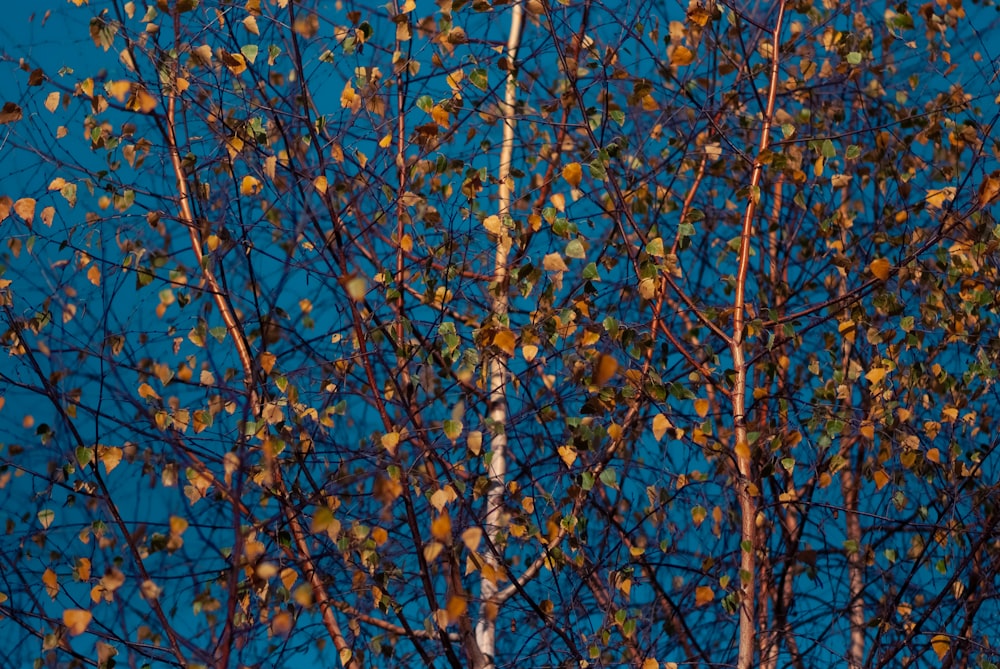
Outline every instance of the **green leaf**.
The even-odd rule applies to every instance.
[[[485,91],[488,87],[488,74],[486,70],[481,68],[476,68],[470,72],[469,79],[472,84],[478,88]]]
[[[586,252],[583,244],[578,237],[567,243],[564,253],[568,257],[576,259],[584,259],[586,256]]]
[[[594,161],[588,165],[591,177],[594,181],[604,181],[607,177],[606,167],[602,161]]]
[[[599,478],[604,485],[610,488],[617,490],[618,486],[616,471],[612,468],[609,467],[601,472]]]
[[[244,56],[249,63],[254,64],[259,51],[259,47],[257,45],[249,44],[241,47],[240,51]]]
[[[81,446],[76,448],[76,457],[81,467],[85,467],[93,461],[94,453],[93,449],[91,448]]]

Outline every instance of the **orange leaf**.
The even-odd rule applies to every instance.
[[[932,637],[931,642],[932,647],[939,660],[943,659],[950,649],[950,637],[943,634],[937,634]]]
[[[431,529],[431,533],[434,538],[445,543],[451,543],[451,522],[448,513],[444,513],[432,521]]]
[[[275,615],[271,622],[271,631],[273,635],[280,636],[285,636],[289,634],[293,626],[293,616],[287,611],[282,611]]]
[[[86,610],[74,609],[68,609],[63,612],[63,623],[67,628],[71,636],[78,636],[84,633],[92,619],[92,613]]]
[[[613,356],[607,355],[603,353],[599,355],[598,360],[594,367],[593,380],[596,385],[603,386],[616,374],[619,365],[617,361]]]
[[[42,575],[42,581],[46,588],[47,594],[53,599],[58,595],[59,591],[58,577],[52,569],[47,568]]]
[[[684,46],[676,46],[670,54],[669,58],[671,66],[686,66],[693,62],[694,58],[694,52]]]
[[[580,184],[582,180],[582,168],[579,162],[574,162],[564,166],[562,173],[563,178],[574,188],[577,188]]]
[[[871,262],[869,268],[872,274],[881,281],[889,280],[891,265],[887,259],[879,258]]]
[[[508,329],[502,329],[495,334],[492,343],[510,356],[514,356],[516,342],[516,338],[513,332]]]
[[[243,177],[240,189],[241,195],[247,196],[256,194],[260,190],[261,182],[253,176],[248,175]]]
[[[707,415],[709,408],[709,400],[702,398],[694,400],[694,408],[696,413],[699,417],[703,418]]]
[[[698,607],[706,605],[713,601],[715,596],[712,588],[708,586],[699,586],[696,590],[696,599],[695,603]]]
[[[292,568],[286,567],[280,571],[280,579],[283,585],[287,590],[291,591],[292,587],[298,578],[298,573]]]
[[[29,225],[32,223],[34,216],[36,204],[36,200],[32,198],[21,198],[14,203],[13,208],[16,214],[26,221]]]
[[[105,466],[107,474],[109,473],[118,466],[122,459],[123,455],[123,450],[119,447],[112,447],[98,446],[98,457]]]

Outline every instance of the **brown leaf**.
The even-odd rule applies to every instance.
[[[0,112],[0,124],[7,124],[19,121],[23,118],[23,113],[20,106],[13,102],[5,102]]]

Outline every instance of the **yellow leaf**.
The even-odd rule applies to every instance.
[[[574,162],[564,166],[562,173],[563,178],[574,188],[577,188],[580,184],[582,180],[582,168],[579,162]]]
[[[549,198],[552,205],[560,212],[564,212],[566,203],[565,196],[561,193],[555,193]]]
[[[564,272],[569,269],[561,255],[557,251],[544,256],[543,261],[543,267],[546,271],[559,272]]]
[[[127,109],[146,114],[151,113],[157,105],[157,99],[145,90],[145,89],[135,89],[132,97],[126,105]]]
[[[887,370],[883,367],[877,367],[870,370],[864,377],[872,384],[876,384],[882,380],[887,374]]]
[[[927,452],[925,456],[927,460],[935,463],[940,464],[940,450],[937,448],[930,448]]]
[[[598,360],[594,367],[593,378],[593,382],[599,386],[603,386],[616,374],[618,367],[618,361],[612,356],[601,353],[598,357]]]
[[[121,461],[123,456],[123,450],[118,447],[112,447],[98,446],[98,457],[105,466],[107,474],[116,468]]]
[[[709,408],[709,400],[702,398],[694,400],[694,408],[696,413],[699,417],[703,418],[707,415]]]
[[[659,669],[659,664],[657,660],[653,658],[648,658],[642,663],[641,669]]]
[[[873,260],[869,267],[872,274],[881,281],[889,280],[891,265],[888,260],[881,258]]]
[[[751,449],[746,441],[739,441],[736,445],[734,449],[737,457],[742,460],[749,460],[751,457]]]
[[[400,433],[394,431],[383,435],[382,434],[381,441],[382,446],[388,451],[390,455],[395,455],[400,439]]]
[[[477,527],[470,527],[463,532],[461,536],[463,543],[469,551],[473,551],[477,550],[482,538],[483,532],[481,528]]]
[[[58,107],[60,100],[60,94],[56,91],[52,91],[54,92],[49,93],[44,103],[45,108],[52,113],[54,113]]]
[[[558,448],[558,454],[567,467],[571,467],[577,458],[577,451],[572,447],[567,445],[563,445]]]
[[[696,594],[695,603],[698,607],[706,605],[713,601],[715,596],[713,589],[709,586],[700,586],[696,588]]]
[[[514,355],[516,343],[516,338],[513,332],[509,329],[502,329],[497,332],[493,338],[492,344],[496,346],[510,356]]]
[[[171,516],[169,521],[170,527],[170,531],[172,535],[181,535],[188,528],[188,521],[181,517],[175,516]]]
[[[857,328],[857,324],[852,320],[845,320],[847,321],[840,322],[837,329],[848,342],[853,342],[855,339]]]
[[[389,147],[392,142],[392,137],[391,133],[382,137],[378,143],[379,147],[384,149]]]
[[[467,440],[467,447],[472,454],[477,456],[481,453],[482,445],[482,432],[478,430],[473,430],[468,433]]]
[[[693,62],[694,58],[694,52],[682,45],[677,45],[671,52],[669,56],[671,66],[686,66]]]
[[[660,441],[668,429],[673,426],[670,420],[662,413],[658,413],[653,419],[652,424],[653,434],[656,440]]]
[[[446,109],[445,109],[439,105],[434,105],[429,112],[432,118],[436,124],[443,128],[449,128],[450,126],[449,115]]]
[[[250,175],[248,175],[243,177],[240,190],[241,194],[245,196],[255,194],[260,190],[261,183],[258,179]]]
[[[937,634],[932,637],[931,642],[932,647],[939,660],[943,659],[950,649],[950,637],[943,634]]]
[[[461,87],[461,82],[464,78],[464,70],[459,69],[452,72],[446,76],[447,85],[454,91],[458,91]]]
[[[254,16],[249,16],[244,19],[242,23],[246,30],[254,35],[260,35],[256,20]]]
[[[239,53],[233,53],[231,54],[220,50],[221,59],[224,65],[235,75],[239,75],[247,69],[245,57]]]
[[[431,535],[436,539],[446,544],[451,544],[451,522],[448,513],[444,513],[432,521],[431,528]]]
[[[873,477],[877,490],[881,490],[889,481],[889,477],[885,471],[879,470],[873,474]]]
[[[401,249],[406,253],[410,253],[413,248],[413,238],[408,234],[404,234],[399,243]]]
[[[67,628],[71,636],[78,636],[84,633],[92,620],[92,615],[89,611],[77,609],[68,609],[63,612],[63,623]]]
[[[440,554],[444,546],[440,542],[432,541],[432,542],[425,544],[423,551],[424,557],[427,562],[433,562]]]
[[[357,109],[360,105],[360,101],[350,81],[346,82],[341,94],[341,108],[348,108]]]
[[[926,200],[929,207],[935,209],[939,209],[943,207],[946,200],[953,200],[956,194],[956,187],[947,187],[940,189],[931,189],[927,191]]]
[[[100,285],[101,273],[99,269],[95,263],[88,269],[87,274],[87,278],[93,285],[98,286]]]
[[[292,567],[284,567],[280,573],[280,579],[286,590],[290,591],[297,580],[298,576],[297,572]]]
[[[371,533],[371,537],[378,547],[384,544],[388,541],[388,534],[387,530],[381,527],[375,527]]]
[[[502,223],[500,217],[496,215],[490,215],[484,218],[483,223],[484,228],[490,233],[495,235],[500,236],[503,231]]]
[[[343,666],[347,666],[351,661],[353,657],[353,653],[350,649],[345,647],[339,651],[339,658]]]
[[[115,80],[105,84],[105,90],[110,96],[114,98],[120,103],[124,103],[132,88],[132,84],[127,80]]]
[[[313,185],[316,190],[321,194],[326,194],[328,187],[328,181],[326,177],[322,175],[316,177],[313,181]]]

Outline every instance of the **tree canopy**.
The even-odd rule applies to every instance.
[[[489,667],[996,667],[1000,562],[997,363],[1000,352],[1000,230],[992,209],[1000,193],[1000,31],[993,3],[796,0],[670,3],[576,0],[392,0],[384,5],[318,0],[56,0],[6,31],[0,200],[0,500],[5,531],[0,541],[0,656],[5,666],[92,667]]]

